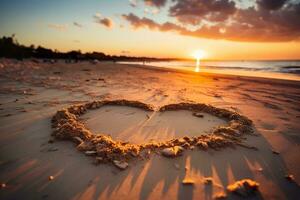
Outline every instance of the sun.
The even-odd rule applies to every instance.
[[[203,50],[198,50],[193,53],[193,57],[198,60],[202,59],[206,56],[206,52]]]
[[[206,52],[202,50],[198,50],[194,52],[193,55],[193,56],[196,60],[196,65],[194,71],[196,72],[200,72],[200,60],[204,58],[206,56]]]

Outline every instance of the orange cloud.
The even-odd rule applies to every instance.
[[[149,6],[154,6],[159,8],[160,7],[164,6],[166,4],[167,0],[144,0],[145,4]]]
[[[176,23],[172,22],[158,23],[151,19],[145,17],[141,18],[131,13],[127,15],[122,15],[124,19],[130,23],[135,28],[145,28],[162,31],[174,31],[180,34],[194,37],[216,39],[221,39],[235,41],[268,42],[296,41],[300,40],[300,2],[284,0],[259,0],[255,1],[256,5],[246,8],[241,8],[236,5],[235,1],[231,0],[173,0],[174,3],[169,7],[169,16],[175,19]]]
[[[94,18],[95,22],[108,28],[112,28],[114,23],[113,24],[113,20],[107,17],[102,17],[101,14],[97,13],[98,14],[94,15]]]

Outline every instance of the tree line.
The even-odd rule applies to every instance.
[[[27,58],[53,59],[57,59],[80,60],[84,60],[115,61],[151,61],[160,60],[158,61],[167,60],[171,59],[163,59],[144,57],[119,56],[111,55],[107,55],[101,52],[91,52],[83,53],[79,50],[74,50],[66,52],[58,52],[60,51],[50,49],[40,46],[35,47],[34,45],[26,46],[18,43],[14,35],[9,37],[3,36],[0,40],[0,57],[9,58],[13,58],[21,60]]]

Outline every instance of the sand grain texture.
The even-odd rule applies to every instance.
[[[211,199],[225,192],[228,198],[241,198],[237,195],[227,193],[226,187],[236,181],[248,178],[259,183],[259,190],[253,199],[299,199],[300,195],[299,185],[300,175],[298,164],[300,160],[299,154],[300,146],[299,132],[300,128],[299,118],[300,86],[299,82],[267,79],[207,74],[184,73],[180,71],[155,69],[144,67],[106,63],[91,64],[86,62],[74,64],[65,64],[61,62],[54,64],[33,62],[29,60],[21,61],[1,59],[0,80],[0,182],[6,186],[0,189],[0,199],[171,199]],[[257,151],[240,147],[223,149],[218,151],[212,149],[187,151],[182,156],[170,159],[150,153],[149,159],[133,161],[129,167],[122,171],[107,164],[93,165],[91,157],[75,150],[74,143],[63,141],[48,142],[52,133],[51,118],[57,111],[75,104],[81,104],[104,99],[124,99],[140,101],[157,107],[183,102],[194,103],[199,102],[234,111],[250,118],[254,124],[256,136],[245,136],[248,145],[258,147]],[[185,166],[188,170],[188,176],[195,182],[192,187],[182,184],[186,174]],[[205,184],[201,181],[206,177],[212,177],[212,184]],[[288,174],[293,174],[294,182],[284,177]],[[272,154],[273,149],[281,154]],[[50,176],[55,177],[49,181]],[[175,163],[180,168],[174,167]]]

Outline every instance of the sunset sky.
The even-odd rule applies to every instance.
[[[300,0],[129,0],[48,0],[2,0],[0,8],[0,36],[8,36],[15,34],[20,43],[28,45],[33,44],[63,51],[73,50],[90,51],[99,51],[109,54],[135,56],[190,58],[196,50],[201,49],[207,53],[206,59],[300,59]]]

